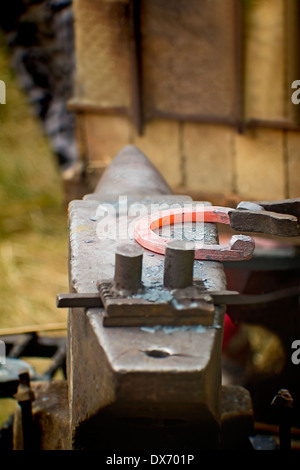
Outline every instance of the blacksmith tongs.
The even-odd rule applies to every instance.
[[[290,199],[272,201],[259,201],[255,202],[243,201],[239,203],[236,209],[229,211],[230,223],[231,228],[237,231],[248,232],[253,232],[267,234],[284,237],[294,237],[300,235],[300,198]]]

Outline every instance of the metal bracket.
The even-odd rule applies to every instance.
[[[57,308],[105,308],[104,321],[104,326],[128,326],[161,325],[194,325],[198,324],[207,325],[212,321],[214,307],[218,305],[238,306],[242,309],[241,320],[252,314],[254,309],[259,309],[287,299],[300,297],[300,290],[298,286],[258,295],[241,294],[235,291],[207,291],[201,286],[195,285],[182,289],[176,289],[171,292],[155,286],[144,289],[134,296],[129,297],[118,293],[115,289],[113,280],[98,282],[100,293],[82,294],[58,294],[57,299]]]
[[[141,288],[137,293],[130,296],[123,295],[115,289],[115,285],[113,280],[105,280],[98,283],[100,295],[105,311],[103,318],[103,326],[152,326],[156,325],[167,326],[196,325],[211,326],[213,323],[215,309],[213,299],[210,295],[195,285],[182,289],[176,289],[171,291],[161,286],[151,286]]]

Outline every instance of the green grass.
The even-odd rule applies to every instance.
[[[0,329],[62,322],[67,323],[67,311],[56,309],[56,294],[68,291],[68,249],[67,214],[64,205],[64,197],[60,170],[39,122],[27,102],[26,97],[19,87],[13,72],[10,67],[10,60],[2,37],[0,34],[0,79],[6,83],[6,104],[0,106],[0,288],[1,307],[0,320]],[[0,425],[12,410],[14,405],[10,400],[0,400]]]
[[[58,165],[47,140],[43,134],[41,124],[35,117],[27,102],[25,95],[21,91],[10,67],[10,60],[4,45],[0,35],[0,79],[6,82],[6,104],[0,106],[0,232],[2,237],[13,232],[39,228],[40,224],[39,213],[43,217],[42,213],[50,209],[60,210],[63,194]]]
[[[0,268],[1,272],[0,287],[1,302],[0,329],[4,327],[54,322],[62,318],[62,313],[57,311],[55,304],[56,293],[67,287],[67,215],[63,204],[64,200],[61,175],[56,159],[42,130],[40,123],[33,113],[23,92],[20,90],[14,74],[10,68],[10,60],[2,38],[0,35],[0,78],[6,82],[6,105],[0,105]]]

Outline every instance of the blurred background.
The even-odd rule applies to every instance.
[[[6,104],[0,104],[0,287],[1,301],[0,334],[24,328],[55,326],[64,335],[66,331],[66,311],[57,309],[54,302],[58,292],[68,292],[68,253],[67,206],[69,201],[93,191],[105,168],[125,144],[135,144],[152,160],[176,193],[188,194],[197,200],[208,200],[217,205],[235,206],[240,200],[267,200],[299,197],[300,152],[299,109],[291,100],[293,81],[299,79],[299,5],[297,0],[188,0],[23,0],[11,0],[0,5],[0,79],[6,84]],[[239,358],[241,369],[235,367],[236,380],[244,383],[248,373],[260,378],[278,376],[286,364],[286,354],[278,336],[261,326],[243,325],[238,336],[234,327],[230,330],[235,338],[228,350],[228,357]],[[261,248],[295,248],[300,240],[271,240],[261,237],[259,241]],[[229,285],[234,284],[240,274],[227,271]],[[271,285],[280,286],[281,279]]]
[[[68,249],[67,216],[62,174],[77,159],[74,138],[74,119],[66,108],[66,100],[71,92],[72,77],[67,62],[72,60],[73,49],[72,34],[72,11],[67,12],[67,17],[55,31],[55,24],[69,8],[58,10],[47,2],[29,2],[23,1],[0,6],[0,76],[6,87],[6,103],[0,105],[0,285],[1,306],[0,325],[1,334],[34,331],[41,327],[58,329],[57,334],[66,334],[67,312],[56,308],[55,300],[57,292],[68,292]],[[0,404],[0,419],[1,425],[15,407],[15,401],[5,398]],[[42,374],[49,365],[49,360],[29,360]],[[70,42],[57,37],[64,29],[71,30]],[[70,48],[71,56],[66,53]]]

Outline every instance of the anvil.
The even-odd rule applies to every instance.
[[[133,146],[126,146],[115,158],[104,173],[94,193],[71,202],[69,208],[69,228],[70,240],[69,253],[70,293],[81,296],[82,303],[69,308],[68,331],[68,383],[73,449],[140,449],[217,448],[220,440],[221,412],[221,357],[225,306],[204,301],[209,292],[226,291],[226,280],[222,262],[193,259],[191,274],[187,248],[176,270],[166,266],[166,255],[152,252],[137,245],[130,227],[155,205],[169,207],[175,204],[180,207],[194,203],[189,196],[174,195],[167,183],[145,155]],[[193,231],[194,240],[213,245],[219,243],[216,224],[204,223]],[[88,293],[96,299],[102,294],[99,304],[84,304],[84,296]],[[135,257],[121,251],[123,246],[138,249]],[[173,238],[177,238],[176,231],[172,231]],[[181,244],[191,243],[181,239]],[[170,308],[176,304],[175,313]]]

